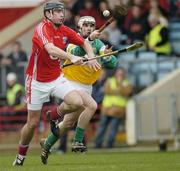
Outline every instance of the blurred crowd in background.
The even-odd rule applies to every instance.
[[[107,28],[103,31],[100,37],[102,41],[110,47],[113,46],[113,50],[126,46],[138,41],[143,41],[145,44],[144,51],[151,51],[157,54],[157,56],[168,56],[166,57],[174,56],[179,57],[180,55],[176,49],[172,48],[170,36],[170,28],[171,22],[180,22],[180,0],[64,0],[66,7],[66,18],[64,24],[76,30],[77,22],[80,16],[93,16],[96,21],[96,26],[98,30],[107,20],[107,18],[103,16],[103,11],[107,9],[115,16],[115,21]],[[98,118],[96,114],[93,121],[100,121],[100,125],[97,132],[99,139],[97,137],[95,146],[98,148],[102,147],[103,137],[106,131],[108,124],[111,122],[112,127],[108,142],[106,147],[113,147],[115,137],[118,131],[118,126],[122,123],[125,118],[125,107],[126,103],[120,104],[120,112],[115,109],[108,109],[108,106],[104,106],[102,111],[100,111],[100,107],[102,106],[104,98],[108,93],[106,82],[109,78],[118,76],[116,71],[108,71],[104,70],[102,77],[95,84],[93,88],[93,96],[99,105],[97,112]],[[7,76],[7,87],[6,97],[3,97],[0,104],[2,106],[20,107],[24,108],[25,105],[24,100],[24,81],[19,77],[23,77],[18,73],[16,73],[15,66],[22,62],[27,63],[28,59],[28,55],[19,41],[12,42],[12,48],[7,56],[0,54],[0,67],[7,67],[9,72]],[[133,90],[133,83],[123,83],[123,81],[120,83],[131,86],[130,90],[125,90],[116,95],[126,99],[127,98],[131,97],[136,90]],[[129,10],[126,16],[119,15],[117,5],[123,5]],[[126,69],[121,66],[121,70],[119,74],[122,80],[127,79],[126,74]],[[102,118],[98,115],[102,113]],[[17,81],[20,80],[20,83]],[[53,104],[54,100],[52,100]]]
[[[140,40],[146,42],[147,50],[156,50],[153,48],[148,46],[148,42],[147,38],[148,34],[154,28],[157,23],[162,25],[163,29],[161,35],[167,40],[163,40],[163,44],[168,41],[169,33],[169,21],[173,20],[177,20],[180,16],[180,0],[63,0],[66,6],[66,18],[64,24],[76,30],[77,30],[77,22],[80,16],[93,16],[96,21],[96,25],[97,29],[101,27],[107,20],[107,17],[103,17],[103,11],[107,9],[114,15],[116,20],[102,33],[101,38],[106,44],[113,45],[114,48],[118,48],[122,45],[126,45]],[[12,48],[12,52],[6,57],[2,54],[0,54],[0,60],[1,65],[7,65],[16,64],[21,61],[27,61],[27,57],[21,48],[21,42],[14,42]],[[119,5],[124,5],[128,10],[127,15],[121,16],[118,12],[118,8],[115,8]],[[163,53],[168,55],[174,52],[170,51]]]
[[[101,27],[107,20],[107,17],[103,17],[103,11],[107,9],[115,16],[115,21],[102,33],[101,38],[106,44],[111,45],[115,48],[119,48],[123,45],[131,44],[139,40],[147,42],[146,43],[147,50],[151,50],[156,52],[156,48],[149,45],[148,37],[150,36],[149,34],[158,23],[163,27],[160,34],[163,39],[160,45],[164,44],[169,41],[169,21],[178,19],[180,16],[180,0],[115,0],[64,0],[66,7],[66,18],[64,24],[76,30],[77,30],[77,22],[80,16],[93,16],[96,21],[96,25],[97,29]],[[6,57],[1,52],[0,57],[0,65],[7,65],[16,64],[22,61],[27,61],[27,56],[21,47],[21,42],[15,42],[12,46],[12,52]],[[121,16],[118,12],[118,8],[115,8],[119,5],[124,5],[128,10],[127,15]],[[170,48],[167,52],[162,52],[162,54],[169,55],[173,53]]]

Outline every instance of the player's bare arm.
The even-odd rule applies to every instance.
[[[89,39],[92,40],[99,38],[99,36],[102,34],[98,31],[100,30],[95,30],[89,35]]]
[[[68,59],[72,62],[77,64],[81,64],[82,63],[82,59],[84,58],[76,56],[75,56],[71,54],[66,53],[64,50],[62,50],[59,48],[53,45],[55,44],[52,43],[48,43],[44,46],[49,55],[50,55],[51,59],[55,60],[60,59]]]

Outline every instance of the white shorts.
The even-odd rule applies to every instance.
[[[82,90],[86,92],[91,95],[92,93],[92,85],[87,85],[72,81],[69,80],[69,81],[73,87],[77,90]]]
[[[65,99],[63,98],[70,92],[74,90],[76,90],[76,88],[71,85],[70,81],[69,81],[61,74],[62,75],[55,80],[51,82],[45,83],[47,82],[40,82],[33,79],[32,78],[31,76],[27,76],[25,85],[26,91],[26,98],[27,106],[28,110],[41,110],[42,108],[43,103],[48,102],[50,98],[50,95],[54,96],[61,99]]]

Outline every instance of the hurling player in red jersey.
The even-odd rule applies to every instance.
[[[19,144],[18,153],[12,165],[23,165],[23,164],[29,145],[34,134],[34,131],[39,122],[42,107],[43,103],[49,101],[50,95],[63,99],[65,103],[61,106],[60,110],[65,111],[67,114],[69,109],[71,111],[83,106],[86,108],[86,106],[84,106],[82,98],[71,84],[59,71],[60,63],[62,59],[67,59],[76,64],[82,64],[82,58],[65,52],[66,45],[70,43],[82,46],[88,55],[88,57],[94,57],[93,49],[89,43],[78,35],[75,31],[63,25],[65,15],[64,4],[58,1],[50,1],[44,4],[44,13],[45,19],[40,23],[36,26],[32,40],[32,51],[26,72],[27,76],[26,81],[26,96],[28,112],[27,122],[24,126],[21,131],[20,143]],[[97,70],[101,67],[96,60],[89,62],[89,66]]]

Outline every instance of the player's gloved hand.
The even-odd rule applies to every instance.
[[[112,50],[113,46],[112,46],[109,48],[107,44],[105,47],[104,53],[106,53],[104,54],[112,52]]]
[[[96,59],[95,60],[91,60],[86,62],[86,66],[87,64],[88,66],[96,71],[100,70],[101,68],[101,66]]]
[[[107,44],[104,51],[104,55],[105,54],[112,52],[112,50],[113,46],[112,46],[109,48]],[[108,60],[106,61],[110,60],[110,57],[108,56],[102,58],[106,60]]]
[[[71,55],[71,59],[70,57],[71,62],[77,65],[83,64],[83,57],[75,56],[76,55]]]
[[[102,34],[98,31],[100,30],[95,30],[90,34],[89,38],[91,38],[89,39],[93,41],[94,39],[99,38],[99,36]]]

